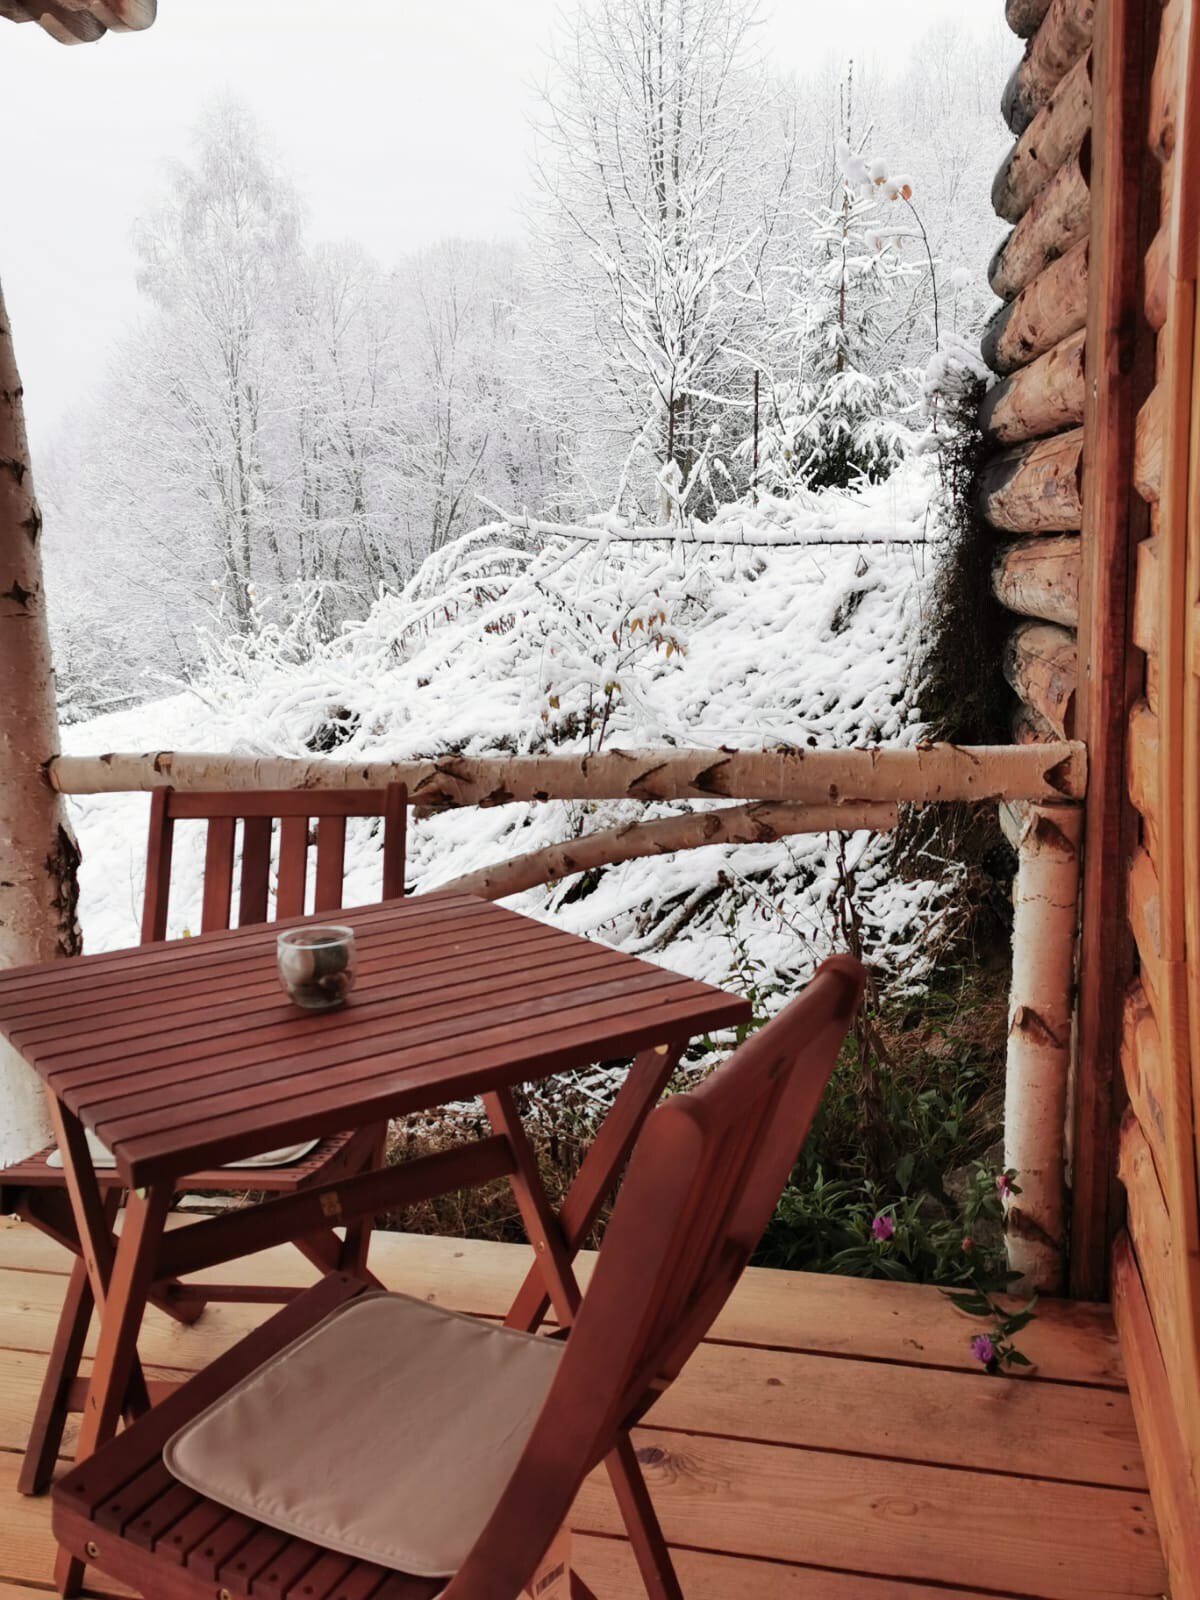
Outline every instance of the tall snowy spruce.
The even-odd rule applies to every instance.
[[[852,147],[853,70],[838,92],[839,131],[834,144],[829,198],[803,210],[788,233],[793,252],[785,274],[784,314],[767,357],[768,383],[758,412],[761,430],[753,440],[756,485],[783,496],[796,487],[817,490],[882,480],[898,465],[916,419],[921,371],[904,360],[907,335],[927,305],[937,308],[934,265],[920,219],[912,206],[913,180],[889,174],[887,164]],[[929,329],[929,348],[937,343],[936,308]]]

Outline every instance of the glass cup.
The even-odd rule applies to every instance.
[[[346,926],[326,925],[292,928],[280,933],[277,940],[277,963],[281,981],[293,1003],[305,1009],[328,1010],[343,1005],[355,980],[355,937],[352,929]]]

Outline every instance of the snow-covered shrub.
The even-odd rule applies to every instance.
[[[925,458],[855,496],[831,493],[745,507],[679,541],[539,536],[499,524],[434,554],[402,593],[383,597],[363,621],[297,651],[289,634],[227,639],[191,692],[68,731],[72,750],[165,745],[305,756],[335,723],[338,757],[355,760],[642,746],[840,746],[913,742],[925,732],[913,691],[932,547],[922,542],[934,466]],[[740,945],[768,970],[780,1000],[837,940],[838,854],[828,836],[800,836],[777,843],[709,848],[628,863],[515,898],[517,908],[717,983],[728,980]],[[413,825],[409,861],[413,888],[431,889],[467,872],[591,830],[680,810],[670,805],[552,803],[442,812]],[[851,844],[866,954],[894,983],[919,984],[933,957],[952,892],[953,870],[908,881],[895,875],[888,839],[862,835]],[[98,797],[80,803],[85,928],[92,948],[133,939],[145,797]],[[377,841],[366,831],[349,846],[350,892],[362,901],[377,894]]]

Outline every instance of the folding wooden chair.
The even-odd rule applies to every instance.
[[[233,887],[240,823],[241,837],[237,925],[267,921],[276,918],[305,912],[312,822],[316,821],[313,911],[335,911],[342,906],[347,818],[357,817],[382,819],[382,898],[403,896],[407,794],[400,784],[385,789],[353,791],[178,792],[170,788],[157,788],[152,795],[141,943],[166,939],[175,825],[189,819],[207,824],[200,932],[233,926]],[[39,1494],[49,1486],[69,1412],[83,1408],[78,1369],[94,1304],[62,1171],[53,1147],[0,1172],[0,1202],[72,1250],[76,1256],[18,1482],[21,1494]],[[224,1168],[192,1175],[181,1190],[229,1193],[256,1189],[285,1195],[381,1164],[387,1127],[374,1127],[324,1140],[291,1163]],[[157,1284],[153,1302],[181,1323],[194,1322],[208,1300],[285,1301],[295,1293],[294,1287]],[[364,1273],[371,1228],[362,1221],[349,1230],[337,1266]],[[114,1170],[97,1169],[111,1221],[121,1205],[122,1190]],[[278,821],[277,884],[271,894],[273,832]],[[298,1240],[297,1247],[326,1271],[330,1261]]]
[[[155,1600],[429,1600],[563,1599],[591,1594],[571,1565],[564,1524],[583,1479],[600,1461],[607,1466],[647,1593],[659,1600],[681,1600],[682,1593],[629,1435],[698,1345],[737,1281],[778,1201],[862,993],[863,969],[847,956],[825,962],[804,993],[696,1091],[667,1099],[647,1120],[621,1189],[590,1286],[564,1342],[478,1321],[399,1295],[375,1293],[347,1274],[330,1275],[65,1476],[53,1489],[53,1526],[65,1548]]]

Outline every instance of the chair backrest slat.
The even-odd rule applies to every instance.
[[[314,912],[324,912],[341,909],[343,897],[346,832],[346,818],[342,816],[329,816],[320,819],[317,828],[316,867],[314,890]]]
[[[228,816],[210,820],[207,831],[201,925],[201,932],[226,930],[230,926],[232,906],[232,883],[235,852],[236,819]]]
[[[309,822],[307,816],[283,816],[280,822],[280,834],[277,897],[277,916],[284,918],[303,914],[305,907],[305,896],[307,875]]]
[[[696,1090],[668,1098],[650,1115],[635,1149],[593,1273],[555,1378],[520,1461],[489,1522],[443,1597],[460,1600],[492,1590],[482,1582],[500,1573],[519,1590],[567,1514],[583,1479],[680,1371],[732,1291],[768,1223],[798,1155],[860,999],[866,975],[858,961],[837,956],[824,963],[804,992]]]
[[[242,822],[242,859],[238,913],[239,926],[266,921],[268,913],[273,822],[270,816],[248,816]]]
[[[406,786],[391,783],[384,792],[383,815],[384,847],[382,894],[384,900],[403,897],[405,889],[407,834],[407,808],[408,798]]]
[[[316,822],[315,912],[336,911],[343,905],[348,817],[382,819],[382,899],[399,898],[404,894],[407,790],[397,783],[382,789],[343,791],[176,791],[168,787],[155,788],[151,796],[145,895],[141,929],[142,943],[167,938],[175,821],[203,821],[207,827],[200,931],[208,932],[232,926],[234,872],[240,848],[237,918],[239,926],[270,919],[272,844],[277,820],[279,841],[274,916],[287,917],[304,913],[309,871],[310,822]]]
[[[170,790],[157,787],[152,793],[151,800],[146,879],[140,939],[142,943],[153,942],[166,937],[173,847],[174,820],[169,811]]]

